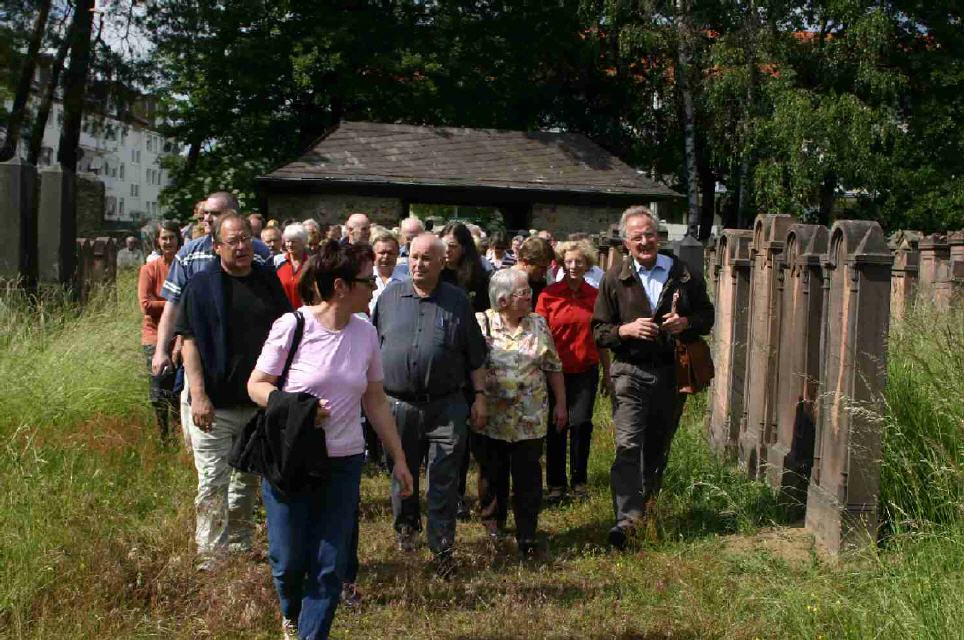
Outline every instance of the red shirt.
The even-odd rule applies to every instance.
[[[547,286],[543,291],[537,301],[536,312],[546,318],[563,366],[563,373],[580,373],[599,363],[600,358],[592,335],[591,320],[598,291],[584,280],[576,291],[571,290],[567,282],[564,280]]]
[[[138,282],[138,299],[143,315],[141,330],[141,345],[154,345],[157,341],[157,327],[166,301],[161,295],[161,291],[169,270],[170,265],[162,257],[145,264],[140,268]]]
[[[308,256],[306,254],[300,262],[298,270],[294,270],[290,259],[285,260],[278,268],[276,273],[282,285],[284,291],[293,308],[298,309],[303,305],[298,290],[300,275],[307,261]]]

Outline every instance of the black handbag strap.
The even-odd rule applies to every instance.
[[[283,390],[291,366],[295,355],[301,343],[304,331],[305,319],[300,311],[295,311],[296,321],[296,325],[293,338],[292,343],[289,349],[284,367],[276,385],[279,390]]]

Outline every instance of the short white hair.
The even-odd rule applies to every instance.
[[[524,284],[529,287],[528,277],[525,271],[518,269],[501,269],[492,274],[489,283],[489,294],[490,304],[493,309],[497,311],[500,307],[500,302],[511,295],[516,287],[520,284]]]
[[[640,205],[636,205],[625,210],[622,215],[619,224],[619,234],[622,239],[627,239],[627,228],[629,220],[633,218],[645,216],[650,218],[657,229],[659,230],[660,222],[657,216],[647,207]]]
[[[298,239],[307,244],[308,238],[307,230],[305,227],[308,225],[297,223],[291,223],[286,226],[283,231],[282,236],[284,240]]]
[[[406,231],[408,233],[421,233],[425,231],[424,224],[420,218],[413,216],[409,216],[401,221],[399,228]]]
[[[307,227],[312,226],[318,231],[322,231],[320,225],[316,220],[310,218],[302,221],[301,225],[303,229],[307,229]],[[288,225],[289,227],[294,225]]]

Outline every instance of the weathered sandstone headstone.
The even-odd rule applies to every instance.
[[[750,270],[749,247],[753,234],[752,230],[723,230],[717,242],[716,265],[712,270],[717,273],[717,292],[715,302],[715,321],[713,331],[715,374],[710,392],[707,430],[712,448],[728,457],[735,458],[738,445],[745,387],[750,288]]]
[[[891,309],[892,319],[898,320],[904,317],[913,304],[918,290],[919,251],[918,244],[921,237],[921,233],[910,231],[899,232],[899,237],[895,245],[890,247],[894,255],[894,262],[891,275]]]
[[[806,502],[806,492],[813,460],[815,404],[819,386],[820,341],[823,301],[822,259],[827,250],[829,230],[821,225],[794,224],[786,235],[781,293],[781,313],[776,386],[775,428],[768,439],[766,478],[770,485],[803,507]]]
[[[890,283],[893,258],[887,246],[880,225],[871,221],[838,221],[832,227],[827,255],[824,260],[824,304],[821,341],[822,369],[813,469],[808,490],[806,525],[821,545],[833,553],[874,541],[877,533],[880,470],[882,395],[886,379],[886,353],[890,316]]]
[[[40,194],[38,210],[38,220],[39,224],[38,243],[39,277],[41,281],[50,283],[69,284],[73,281],[76,265],[76,227],[75,218],[76,204],[75,181],[73,173],[64,169],[58,164],[40,171]]]
[[[35,167],[18,158],[0,164],[0,226],[3,230],[6,239],[3,249],[0,253],[0,278],[21,279],[30,287],[36,281],[37,269],[36,255],[37,235],[37,226],[34,214],[37,172]]]
[[[792,216],[781,214],[761,214],[756,217],[750,249],[752,268],[746,385],[744,396],[745,403],[739,438],[739,464],[750,477],[759,477],[761,463],[765,463],[766,444],[765,435],[774,423],[774,404],[776,351],[779,333],[779,298],[777,288],[786,233],[795,220]]]
[[[952,294],[950,250],[946,235],[935,233],[923,237],[918,244],[919,250],[919,300],[932,303],[937,310],[945,310],[949,307]]]

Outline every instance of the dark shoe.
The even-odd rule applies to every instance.
[[[350,608],[359,608],[362,604],[363,600],[361,592],[354,583],[344,583],[342,588],[341,597],[341,602],[346,606]]]
[[[580,483],[578,484],[573,484],[571,488],[571,495],[576,499],[582,500],[588,497],[588,486],[584,483]]]
[[[524,561],[533,559],[537,556],[538,545],[537,541],[533,539],[522,539],[517,542],[520,559]]]
[[[407,525],[402,525],[396,533],[397,546],[400,551],[407,552],[413,552],[416,547],[416,542],[417,532],[411,527]]]
[[[543,501],[547,505],[556,505],[561,503],[565,499],[566,493],[565,487],[549,487]]]
[[[616,525],[608,531],[608,541],[611,546],[619,550],[625,549],[628,543],[629,538],[632,532],[632,528],[624,525]]]
[[[455,575],[456,569],[456,565],[453,553],[451,549],[447,549],[434,555],[432,562],[435,575],[439,578],[445,580],[451,580]]]
[[[463,521],[468,521],[471,516],[471,512],[468,506],[463,498],[458,499],[457,507],[456,516],[458,520]]]

